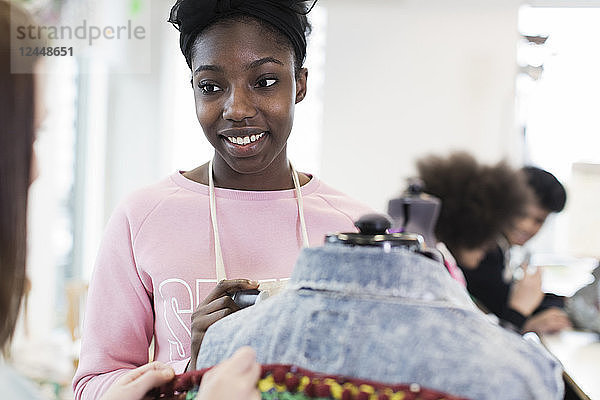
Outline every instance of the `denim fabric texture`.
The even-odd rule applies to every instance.
[[[282,293],[224,318],[209,328],[204,338],[198,358],[197,369],[211,366],[230,356],[239,346],[250,345],[256,349],[258,361],[265,364],[275,363],[292,364],[318,372],[348,376],[394,384],[417,383],[425,387],[476,400],[497,399],[561,399],[563,395],[562,370],[558,362],[548,354],[540,344],[529,341],[498,326],[476,308],[464,288],[451,278],[444,266],[421,255],[403,250],[384,251],[376,248],[331,245],[302,251],[287,287]]]

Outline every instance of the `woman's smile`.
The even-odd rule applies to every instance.
[[[268,132],[252,129],[237,129],[233,130],[229,130],[224,133],[220,133],[225,143],[225,147],[231,156],[235,157],[244,158],[251,157],[259,153],[267,140]]]

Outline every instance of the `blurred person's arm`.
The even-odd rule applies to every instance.
[[[544,294],[541,288],[542,282],[542,270],[538,267],[534,273],[527,273],[528,265],[523,265],[523,278],[514,282],[509,293],[508,306],[521,314],[525,317],[529,317],[537,308],[541,303],[544,297]]]
[[[523,332],[535,332],[541,335],[548,333],[555,333],[563,330],[572,328],[572,324],[566,312],[556,307],[552,307],[536,313],[527,319],[523,326]]]
[[[514,313],[518,313],[523,316],[521,322],[518,326],[522,332],[535,332],[539,334],[558,332],[573,327],[566,313],[559,308],[555,307],[548,308],[540,311],[538,309],[543,302],[545,295],[541,288],[542,280],[542,271],[539,267],[534,273],[527,273],[527,266],[524,266],[524,271],[523,278],[515,282],[512,287],[509,297],[509,307]]]

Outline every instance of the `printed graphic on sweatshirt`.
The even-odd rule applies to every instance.
[[[191,340],[191,317],[193,312],[204,299],[217,283],[217,279],[196,279],[193,284],[179,278],[170,278],[162,281],[158,287],[159,297],[156,301],[156,316],[157,320],[155,326],[164,326],[168,329],[169,361],[174,361],[184,359],[190,356],[189,352]],[[275,288],[278,288],[289,279],[268,279],[258,280],[262,288],[276,292]]]

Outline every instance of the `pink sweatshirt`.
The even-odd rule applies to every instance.
[[[208,187],[189,180],[177,172],[157,184],[136,192],[117,208],[109,221],[99,252],[88,294],[80,361],[73,383],[76,399],[98,399],[123,372],[148,362],[148,348],[154,334],[155,340],[154,359],[170,364],[178,374],[183,372],[190,356],[191,314],[216,283],[213,233],[209,213]],[[242,191],[216,188],[217,220],[227,279],[244,278],[256,280],[275,280],[289,277],[301,247],[302,241],[295,191]],[[356,230],[352,222],[362,215],[374,211],[312,177],[302,188],[304,211],[310,245],[322,245],[325,233]]]

